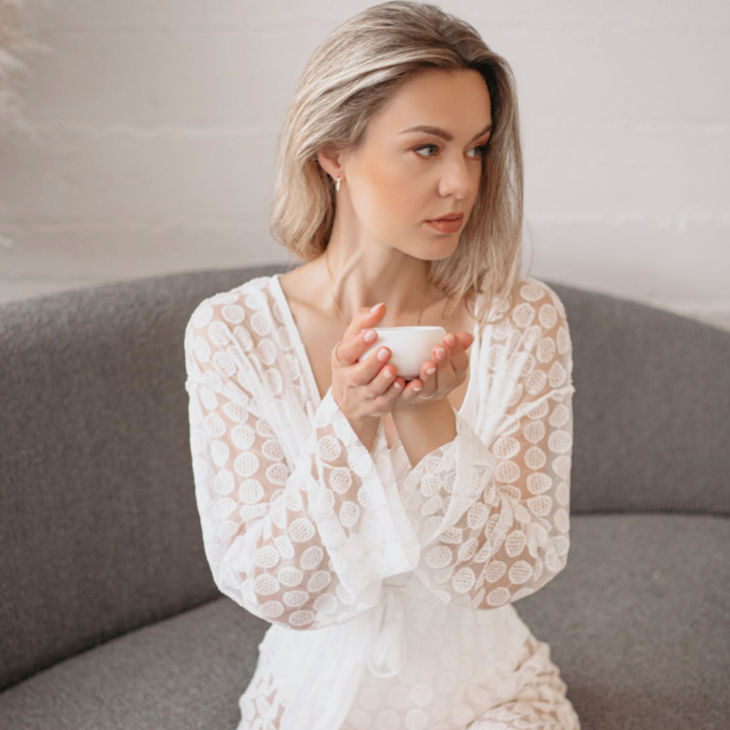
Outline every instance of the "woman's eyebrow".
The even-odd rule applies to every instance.
[[[447,141],[453,141],[454,137],[451,133],[438,127],[426,125],[421,125],[409,128],[398,133],[402,134],[410,132],[421,132],[440,137]],[[487,132],[491,130],[493,126],[491,121],[487,126],[473,137],[469,142],[472,142]]]

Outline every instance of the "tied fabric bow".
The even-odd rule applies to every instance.
[[[374,630],[374,636],[373,645],[368,658],[368,668],[375,677],[386,678],[397,675],[407,655],[407,643],[405,633],[405,610],[404,601],[407,595],[402,585],[384,584],[381,601],[375,608],[373,616]]]

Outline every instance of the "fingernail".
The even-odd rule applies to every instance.
[[[382,304],[385,304],[382,302],[377,304],[370,309],[370,313],[374,313]]]
[[[440,347],[436,350],[436,355],[439,359],[440,358],[444,357],[445,353],[445,349]]]
[[[375,340],[377,337],[377,333],[373,330],[368,330],[364,336],[364,340],[367,342],[371,342]]]
[[[436,370],[436,368],[431,368],[426,371],[426,373],[429,375],[433,374]]]
[[[450,334],[448,334],[444,339],[446,343],[450,346],[454,345],[456,341],[454,335]]]
[[[383,349],[378,353],[377,358],[382,361],[383,361],[387,359],[389,355],[389,353],[387,349]]]
[[[414,387],[412,391],[417,393],[421,391],[423,389],[420,387]]]

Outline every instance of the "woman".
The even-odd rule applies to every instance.
[[[257,670],[240,698],[240,728],[330,730],[553,728],[577,730],[580,723],[546,644],[535,639],[512,604],[542,587],[565,567],[569,546],[569,492],[572,445],[572,350],[564,306],[547,284],[520,274],[522,174],[515,89],[508,63],[488,48],[473,27],[427,4],[392,2],[372,7],[337,28],[315,51],[299,84],[282,132],[272,229],[277,239],[307,263],[284,275],[258,277],[200,303],[189,320],[185,341],[193,469],[206,553],[217,587],[241,606],[271,624],[260,647]],[[449,334],[409,382],[389,364],[390,350],[378,347],[361,363],[375,326],[442,325]],[[431,222],[448,215],[462,217],[453,224]]]

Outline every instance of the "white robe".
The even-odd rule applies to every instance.
[[[523,279],[519,297],[501,322],[474,331],[467,390],[462,407],[455,414],[457,437],[428,454],[412,468],[399,437],[389,450],[381,421],[371,453],[367,451],[333,397],[331,388],[320,398],[311,364],[277,275],[260,277],[201,301],[191,316],[184,335],[192,465],[206,556],[218,589],[245,609],[272,624],[260,645],[256,671],[240,699],[241,729],[336,730],[343,728],[460,729],[511,699],[534,696],[540,683],[561,727],[575,729],[580,725],[545,643],[536,640],[511,604],[541,588],[566,566],[569,547],[569,513],[572,442],[572,348],[564,307],[552,288],[530,276]]]

